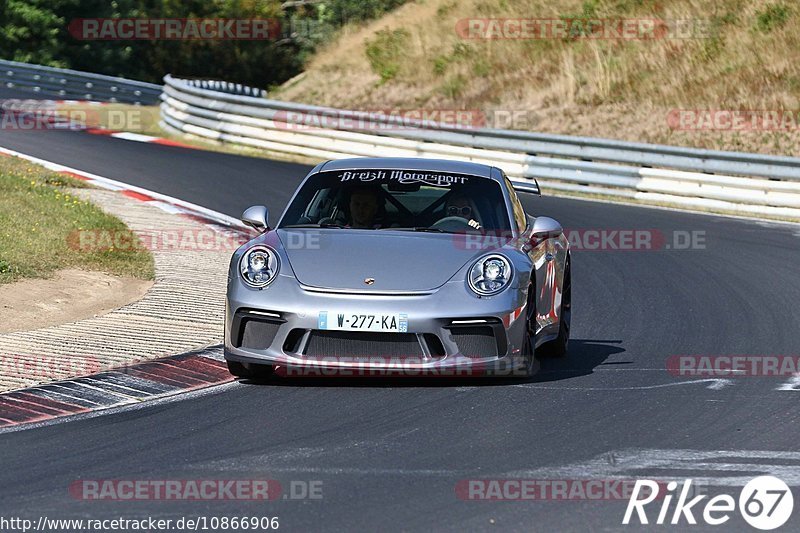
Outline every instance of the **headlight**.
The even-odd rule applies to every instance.
[[[248,285],[259,288],[263,288],[273,281],[276,276],[277,276],[280,264],[277,254],[274,250],[264,246],[254,246],[244,253],[239,264],[239,268],[242,278]]]
[[[496,294],[500,292],[507,287],[511,280],[512,276],[512,268],[510,262],[504,257],[500,255],[491,255],[483,257],[476,262],[470,270],[468,276],[468,282],[471,289],[477,294],[483,296],[488,296]]]

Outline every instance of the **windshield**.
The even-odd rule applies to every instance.
[[[391,229],[454,233],[472,231],[508,231],[511,227],[500,183],[487,178],[439,172],[370,169],[318,173],[307,180],[290,205],[279,227],[320,227],[374,230]]]

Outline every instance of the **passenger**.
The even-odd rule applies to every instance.
[[[480,217],[471,199],[467,196],[463,194],[456,194],[449,197],[446,203],[445,211],[446,217],[459,217],[468,221],[469,226],[475,229],[481,229]]]

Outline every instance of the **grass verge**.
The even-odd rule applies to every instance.
[[[78,231],[84,230],[129,233],[135,243],[138,239],[122,221],[104,212],[93,204],[74,195],[70,189],[88,187],[84,183],[14,157],[0,157],[0,284],[12,282],[23,278],[48,278],[56,271],[66,268],[77,268],[100,271],[115,275],[146,279],[154,279],[154,263],[150,252],[138,245],[125,250],[111,249],[87,252],[70,245]]]
[[[78,125],[85,127],[137,133],[147,135],[154,135],[158,136],[162,134],[161,130],[158,124],[160,119],[160,109],[158,105],[144,106],[130,104],[110,103],[102,105],[95,105],[82,103],[74,104],[58,104],[54,111],[57,114],[72,121]]]

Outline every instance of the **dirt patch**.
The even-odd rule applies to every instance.
[[[124,277],[119,277],[99,272],[68,269],[57,272],[51,279],[28,279],[0,286],[0,333],[24,331],[73,322],[84,319],[99,316],[141,299],[153,284],[153,281]]]

